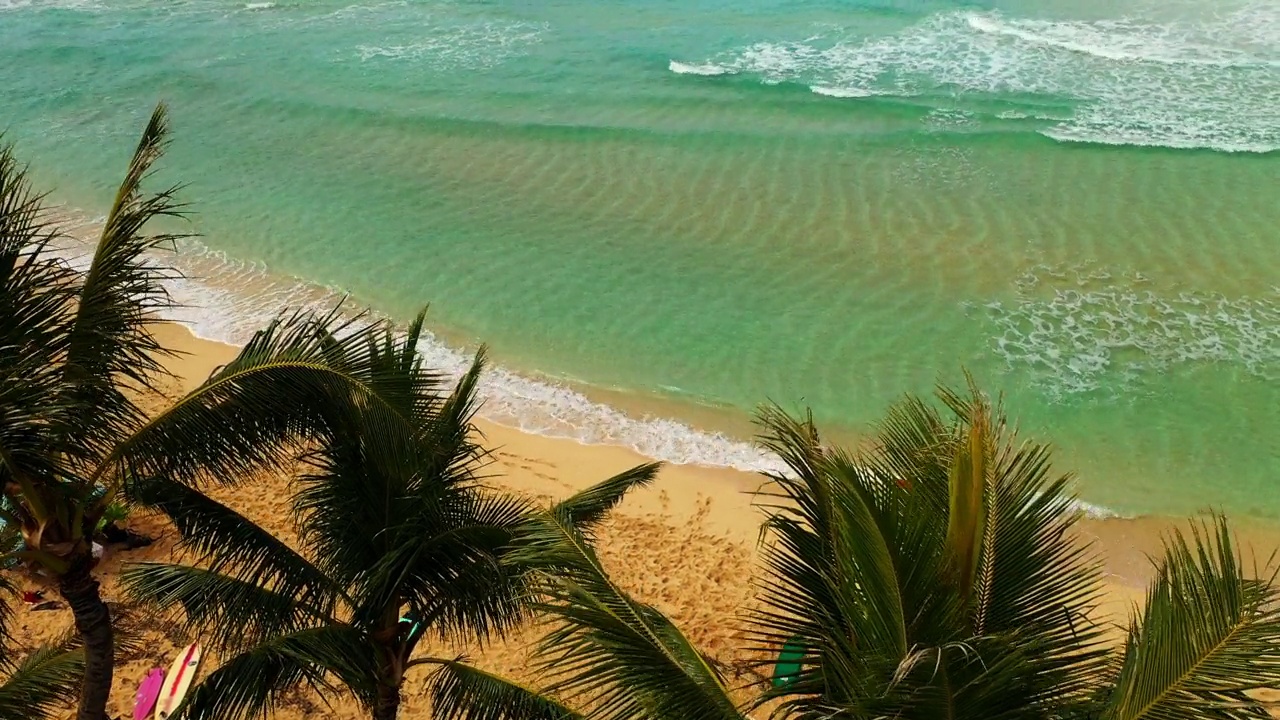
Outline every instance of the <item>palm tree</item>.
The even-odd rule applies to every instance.
[[[284,692],[301,685],[349,692],[379,720],[396,718],[406,675],[415,667],[449,664],[454,660],[412,656],[426,635],[479,642],[505,632],[526,616],[526,578],[503,561],[517,528],[530,521],[534,509],[523,500],[484,488],[481,475],[485,455],[472,424],[484,351],[449,393],[439,376],[425,369],[416,349],[424,321],[421,314],[403,336],[369,330],[363,339],[378,368],[365,401],[337,402],[322,411],[326,429],[302,457],[306,470],[292,481],[292,500],[302,550],[295,550],[243,516],[182,483],[157,478],[139,494],[174,520],[186,548],[198,556],[198,566],[147,563],[128,567],[123,578],[132,595],[181,617],[230,658],[195,688],[179,713],[186,718],[247,718],[270,710]],[[631,488],[651,481],[657,466],[643,464],[559,503],[556,510],[580,526],[590,527]],[[395,409],[394,423],[381,422],[367,412],[373,402]]]
[[[856,454],[823,445],[811,419],[797,420],[775,409],[763,410],[764,444],[782,458],[791,472],[769,476],[760,605],[745,617],[758,667],[770,668],[783,647],[799,648],[799,668],[757,684],[755,700],[737,706],[716,662],[704,656],[658,610],[633,600],[607,577],[584,532],[554,512],[527,526],[510,561],[531,568],[543,596],[540,607],[555,623],[536,656],[543,686],[523,686],[465,668],[441,667],[434,679],[437,720],[551,720],[573,716],[613,720],[739,720],[765,705],[776,718],[822,718],[1088,718],[1102,720],[1268,717],[1250,691],[1280,684],[1280,596],[1274,567],[1246,571],[1224,520],[1215,518],[1169,536],[1142,612],[1133,616],[1123,648],[1107,645],[1096,612],[1101,596],[1099,566],[1092,548],[1071,538],[1078,517],[1065,477],[1051,475],[1047,447],[1019,439],[976,388],[968,397],[944,389],[939,393],[949,417],[918,397],[891,409],[869,450]]]
[[[235,479],[260,468],[278,466],[322,419],[319,409],[350,400],[372,378],[374,358],[359,343],[356,321],[340,321],[337,315],[297,315],[279,320],[200,387],[150,418],[137,401],[168,376],[160,362],[171,353],[157,343],[149,329],[170,302],[163,283],[175,274],[153,260],[152,253],[172,245],[176,235],[149,230],[154,219],[181,214],[172,188],[149,194],[141,189],[166,144],[166,111],[161,105],[154,110],[128,166],[87,269],[77,271],[53,252],[62,238],[9,146],[0,147],[0,494],[0,521],[21,530],[23,547],[0,558],[33,564],[55,579],[58,591],[70,606],[83,647],[85,670],[79,697],[78,720],[103,720],[113,674],[112,622],[93,575],[92,541],[102,519],[144,479],[197,483],[210,478]],[[370,423],[386,410],[370,406]]]

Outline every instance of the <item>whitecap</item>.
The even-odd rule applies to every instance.
[[[738,74],[753,75],[764,83],[801,82],[823,95],[851,91],[924,98],[1007,95],[1046,97],[1056,110],[1035,118],[1055,121],[1038,131],[1061,142],[1095,142],[1264,153],[1280,149],[1280,115],[1274,111],[1280,92],[1280,2],[1253,1],[1234,13],[1203,13],[1199,20],[1047,20],[1011,17],[996,11],[949,11],[935,14],[892,34],[867,38],[851,27],[842,39],[807,42],[759,42],[709,57],[704,63]]]
[[[713,63],[693,64],[682,63],[671,59],[668,66],[670,71],[677,74],[709,76],[716,76],[730,74],[729,70]]]
[[[819,95],[836,98],[860,98],[871,97],[877,93],[862,88],[852,87],[834,87],[815,85],[810,87],[811,92]]]

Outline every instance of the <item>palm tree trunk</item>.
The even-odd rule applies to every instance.
[[[113,632],[109,610],[100,597],[99,584],[91,575],[92,557],[91,552],[85,551],[73,557],[68,571],[59,578],[59,591],[72,610],[77,630],[84,642],[85,656],[85,671],[81,689],[77,720],[106,720],[106,707],[113,681]]]
[[[400,687],[379,683],[378,688],[378,695],[373,711],[373,720],[396,720],[401,699]]]

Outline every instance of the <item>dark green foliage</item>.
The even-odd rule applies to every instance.
[[[424,635],[482,643],[501,635],[529,616],[529,577],[506,562],[520,530],[534,520],[536,510],[525,501],[486,488],[480,474],[487,460],[472,424],[484,352],[452,388],[424,366],[416,351],[424,322],[421,314],[402,336],[381,325],[347,332],[344,340],[314,334],[295,354],[321,353],[315,374],[348,368],[355,382],[334,384],[300,375],[294,382],[315,396],[294,398],[319,419],[301,456],[304,469],[290,486],[301,553],[187,483],[157,476],[135,483],[133,497],[168,514],[181,534],[183,545],[200,559],[195,567],[148,563],[128,567],[124,580],[133,595],[176,613],[230,658],[206,678],[180,712],[188,718],[250,718],[270,711],[283,693],[301,685],[354,695],[377,718],[394,717],[409,668],[436,661],[411,657]],[[560,503],[556,511],[585,524],[595,523],[631,488],[649,482],[657,467],[648,465],[621,474]],[[323,329],[328,323],[288,321],[262,331],[235,362],[213,375],[206,388],[238,381],[246,356],[280,356],[295,328]],[[193,428],[224,421],[221,412],[244,404],[237,398],[199,405],[190,416]],[[446,698],[466,697],[472,684],[440,684]],[[455,679],[467,670],[456,663],[449,666]],[[243,469],[223,462],[232,479]],[[198,467],[218,467],[211,456]]]
[[[785,646],[790,667],[802,667],[785,682],[761,681],[752,705],[737,709],[713,665],[658,610],[634,601],[608,578],[583,534],[559,512],[529,526],[516,560],[535,574],[552,628],[540,647],[541,699],[561,698],[593,719],[723,720],[765,710],[780,718],[874,720],[881,718],[1079,720],[1267,717],[1247,691],[1280,685],[1280,598],[1273,567],[1246,573],[1224,523],[1171,536],[1141,621],[1135,619],[1123,655],[1105,645],[1095,612],[1101,593],[1099,564],[1091,548],[1071,535],[1079,516],[1065,478],[1051,474],[1045,446],[1019,440],[1002,415],[972,386],[967,396],[940,389],[941,409],[912,397],[891,409],[865,451],[854,454],[824,444],[812,422],[769,408],[760,413],[763,444],[785,462],[789,472],[774,475],[760,498],[768,516],[762,534],[761,605],[746,616],[751,652],[764,658],[759,676],[767,679]],[[448,717],[472,720],[542,718],[533,698],[508,699],[502,686],[485,680],[450,706]]]
[[[434,720],[581,720],[586,717],[570,709],[547,695],[458,661],[440,660],[436,671],[431,676],[430,693],[433,699],[432,716]]]
[[[120,516],[137,487],[159,477],[171,484],[238,481],[264,469],[277,469],[336,418],[332,409],[365,404],[364,423],[372,434],[400,422],[401,408],[384,407],[367,386],[392,359],[375,355],[362,335],[384,325],[326,315],[299,314],[282,318],[258,335],[235,360],[186,397],[151,418],[138,404],[139,396],[167,377],[161,362],[171,353],[157,343],[152,329],[170,300],[163,282],[175,274],[155,259],[179,236],[152,230],[152,220],[181,214],[174,187],[150,193],[143,189],[166,145],[167,113],[162,105],[154,111],[133,154],[85,270],[75,270],[56,253],[78,241],[62,236],[8,146],[0,146],[0,495],[0,518],[6,525],[4,563],[16,559],[38,565],[55,577],[83,635],[86,668],[79,720],[103,720],[112,681],[112,624],[90,572],[92,540],[107,519]]]
[[[1246,691],[1280,687],[1280,593],[1273,564],[1247,572],[1224,520],[1217,516],[1210,522],[1193,523],[1190,542],[1179,532],[1169,537],[1140,619],[1135,617],[1103,716],[1107,720],[1168,719],[1177,718],[1234,719],[1271,717]]]
[[[57,718],[65,703],[75,700],[84,667],[84,652],[71,638],[59,642],[34,649],[19,661],[9,658],[4,648],[0,646],[0,720],[39,720]]]

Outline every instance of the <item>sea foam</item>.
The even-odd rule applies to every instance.
[[[1216,293],[1180,292],[1168,295],[1144,288],[1149,279],[1134,272],[1117,281],[1108,270],[1083,265],[1070,267],[1036,266],[1017,279],[1018,300],[991,302],[984,308],[998,329],[991,348],[1012,370],[1026,372],[1051,397],[1061,398],[1104,390],[1115,393],[1129,390],[1149,374],[1162,372],[1182,363],[1227,363],[1241,366],[1253,375],[1273,381],[1280,380],[1280,287],[1274,288],[1270,296],[1230,297]]]
[[[730,74],[729,70],[713,63],[689,64],[678,62],[672,59],[669,63],[669,70],[674,73],[679,74],[709,76],[716,76]]]
[[[548,25],[541,23],[486,21],[474,23],[423,27],[406,39],[402,30],[386,42],[377,44],[359,44],[353,50],[361,62],[394,60],[424,63],[436,69],[481,70],[491,68],[527,52],[530,47],[540,42]]]
[[[732,468],[752,472],[782,472],[782,463],[753,445],[718,433],[700,430],[673,419],[652,417],[637,418],[589,398],[576,390],[549,379],[536,378],[492,365],[482,381],[482,418],[538,435],[576,440],[581,443],[624,446],[644,456],[673,463]],[[177,255],[167,254],[156,260],[175,266],[185,276],[169,281],[168,288],[177,306],[166,312],[169,318],[185,325],[201,338],[233,345],[246,344],[255,332],[286,309],[331,310],[346,297],[342,290],[273,274],[263,265],[235,260],[192,239],[180,241]],[[427,365],[456,378],[470,365],[470,352],[448,345],[427,331],[418,348]],[[103,218],[64,222],[64,228],[74,237],[94,237],[100,230]],[[73,267],[86,268],[91,257],[87,243],[61,248],[60,253]],[[347,302],[353,313],[362,310]]]
[[[490,366],[481,384],[481,417],[526,432],[585,443],[626,447],[646,457],[677,464],[730,468],[750,472],[788,473],[784,463],[753,444],[692,427],[678,420],[656,417],[634,417],[554,380],[533,377],[499,366]],[[185,276],[168,281],[168,288],[177,306],[167,311],[167,317],[188,327],[197,337],[239,346],[284,310],[305,309],[327,312],[343,302],[346,294],[340,289],[273,274],[264,265],[236,260],[193,239],[180,240],[177,253],[157,257],[158,261],[175,267]],[[450,346],[428,331],[417,347],[427,365],[455,379],[469,367],[471,355],[467,350]],[[93,238],[100,232],[104,217],[64,221],[63,227],[72,237]],[[87,269],[91,255],[87,242],[61,248],[60,253],[72,267]],[[1076,508],[1092,518],[1124,517],[1112,509],[1077,500]],[[1255,321],[1275,321],[1274,326],[1280,328],[1280,308],[1274,314]],[[1022,281],[1034,286],[1033,274]],[[66,218],[81,217],[73,213],[61,213]],[[353,313],[363,310],[347,302]]]
[[[681,60],[679,66],[714,66],[727,72],[758,77],[763,83],[796,82],[808,85],[815,94],[838,98],[876,94],[927,98],[941,95],[953,103],[971,95],[981,99],[1001,94],[1066,99],[1076,108],[1064,119],[1053,113],[1055,122],[1038,130],[1059,141],[1162,146],[1262,153],[1280,150],[1280,114],[1275,112],[1275,98],[1280,97],[1280,3],[1258,1],[1230,13],[1214,14],[1192,22],[1119,19],[1108,21],[1057,21],[1011,17],[996,11],[951,11],[931,15],[890,35],[861,37],[857,28],[799,42],[759,42],[712,56],[699,63]]]
[[[810,90],[816,94],[829,97],[842,98],[859,98],[870,97],[877,94],[873,92],[865,89],[853,87],[830,87],[818,85],[810,86]]]

